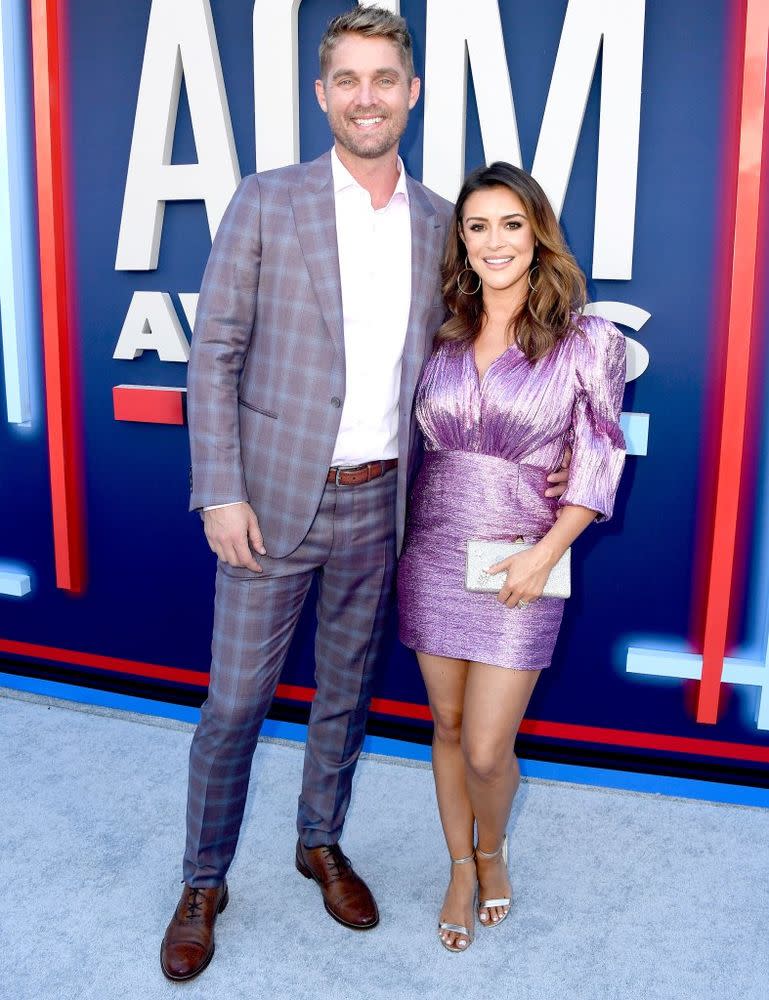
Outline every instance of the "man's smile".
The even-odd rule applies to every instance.
[[[384,116],[355,116],[350,119],[356,126],[366,129],[372,128],[380,124],[385,120]]]

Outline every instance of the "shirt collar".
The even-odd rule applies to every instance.
[[[355,179],[344,165],[337,154],[336,149],[332,147],[331,154],[332,177],[335,195],[352,188],[356,188],[366,194],[370,198],[369,194]],[[409,204],[409,196],[406,178],[406,172],[402,159],[398,156],[397,163],[399,172],[397,182],[389,204],[400,194]]]

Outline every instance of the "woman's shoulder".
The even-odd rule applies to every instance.
[[[435,361],[451,361],[463,357],[467,352],[470,346],[467,341],[459,339],[442,339],[434,343],[433,349],[431,355],[431,359]]]
[[[572,323],[569,335],[573,338],[576,345],[581,345],[589,348],[602,345],[608,346],[612,341],[619,341],[624,342],[624,337],[620,330],[609,320],[600,315],[589,312],[574,312],[572,316]]]
[[[431,352],[424,365],[420,379],[423,387],[437,379],[445,377],[447,373],[455,370],[457,362],[461,357],[463,346],[454,341],[440,341],[434,344]]]
[[[590,364],[610,356],[625,355],[625,337],[611,321],[599,315],[583,312],[573,314],[571,326],[567,338],[578,364]]]
[[[574,367],[578,381],[584,387],[595,384],[620,380],[624,383],[626,368],[626,346],[625,337],[613,323],[601,316],[587,313],[575,315],[570,335],[573,346]]]

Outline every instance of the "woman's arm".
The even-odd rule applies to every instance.
[[[597,519],[606,520],[611,516],[625,454],[625,444],[619,422],[625,379],[625,340],[611,323],[598,317],[590,317],[582,339],[578,343],[579,353],[576,367],[578,390],[572,415],[572,457],[567,488],[560,498],[563,513],[543,538],[529,550],[504,560],[489,569],[490,573],[507,570],[506,581],[499,593],[499,600],[513,608],[519,601],[530,602],[541,596],[549,573],[570,545],[590,523]]]

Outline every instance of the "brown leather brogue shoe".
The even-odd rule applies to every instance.
[[[351,929],[366,930],[375,927],[379,921],[378,908],[371,892],[363,880],[355,873],[349,860],[337,844],[308,849],[298,840],[296,851],[296,866],[299,872],[307,878],[312,878],[319,886],[323,895],[325,910],[338,922]]]
[[[167,928],[161,945],[160,960],[162,972],[169,980],[182,981],[194,978],[208,966],[214,954],[214,925],[217,917],[227,906],[229,899],[227,886],[225,881],[221,886],[210,888],[194,888],[185,884],[180,901]]]

